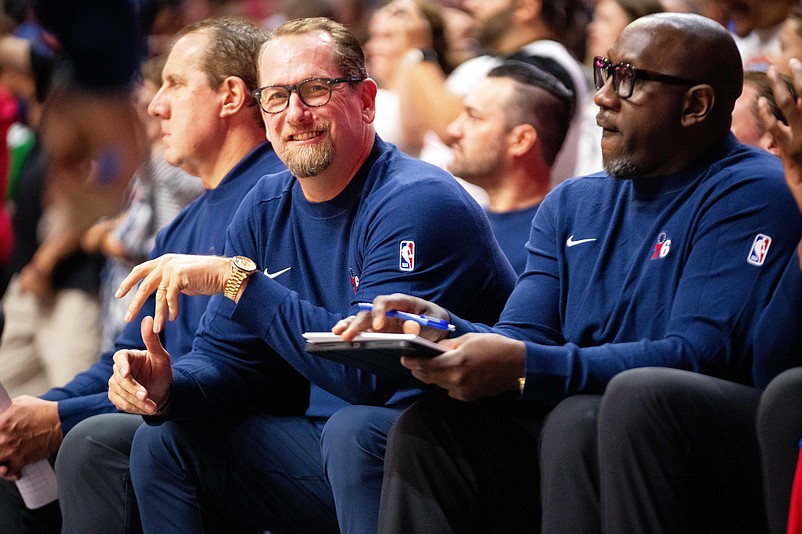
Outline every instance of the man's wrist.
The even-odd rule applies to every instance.
[[[158,406],[156,411],[151,415],[158,416],[164,416],[169,410],[171,406],[173,398],[174,392],[174,384],[175,383],[171,382],[165,400]]]
[[[249,258],[242,256],[236,256],[230,259],[230,267],[228,275],[224,284],[224,296],[233,301],[237,302],[243,288],[245,282],[250,275],[256,272],[256,264]]]

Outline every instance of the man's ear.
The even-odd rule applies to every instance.
[[[767,131],[761,137],[759,141],[759,146],[763,148],[772,154],[779,157],[780,155],[780,148],[775,138],[771,133]]]
[[[534,145],[538,139],[538,133],[536,129],[533,125],[524,123],[516,126],[507,134],[508,140],[508,152],[512,155],[518,157],[527,153]]]
[[[521,26],[529,26],[540,17],[542,9],[542,4],[543,0],[524,0],[516,2],[513,8],[513,17]]]
[[[692,87],[686,94],[683,105],[681,122],[682,126],[689,126],[703,122],[712,111],[716,99],[715,90],[712,86],[705,84]]]
[[[222,100],[221,116],[231,116],[244,106],[250,105],[252,97],[245,83],[241,78],[234,76],[228,76],[222,83],[219,89]]]
[[[359,84],[359,89],[362,101],[362,113],[363,121],[368,124],[373,123],[375,116],[376,97],[378,88],[376,82],[371,78],[367,78],[360,83]]]

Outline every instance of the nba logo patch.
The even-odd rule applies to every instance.
[[[761,234],[757,234],[753,242],[747,261],[750,264],[760,266],[764,263],[772,240],[769,236]]]
[[[400,246],[400,271],[412,271],[415,266],[415,245],[413,241],[401,241]]]

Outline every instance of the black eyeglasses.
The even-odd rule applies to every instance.
[[[612,76],[614,92],[621,98],[626,99],[632,96],[636,79],[652,81],[676,85],[698,86],[701,82],[675,76],[663,74],[647,70],[639,69],[630,64],[622,62],[613,65],[606,57],[595,56],[593,66],[594,82],[597,90],[602,88]]]
[[[283,111],[288,107],[291,94],[294,90],[302,102],[309,107],[320,107],[325,105],[330,101],[332,94],[332,88],[335,84],[359,82],[365,79],[361,77],[348,77],[344,78],[311,78],[294,85],[271,85],[256,89],[252,93],[262,110],[269,114],[275,114]]]

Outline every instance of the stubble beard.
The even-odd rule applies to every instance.
[[[498,147],[491,147],[482,154],[482,158],[470,162],[465,158],[454,158],[449,165],[449,171],[455,176],[463,179],[470,183],[480,186],[487,186],[488,176],[493,176],[497,171],[501,164],[501,154]]]
[[[481,48],[489,50],[495,50],[502,36],[506,34],[512,26],[512,16],[511,11],[504,9],[491,16],[480,25],[476,30],[474,37],[480,44]]]
[[[620,157],[612,160],[603,162],[603,167],[606,173],[612,177],[622,179],[630,179],[636,177],[641,171],[641,166],[627,157]]]
[[[320,175],[330,166],[333,158],[333,147],[330,137],[327,136],[324,142],[310,145],[296,146],[288,147],[287,141],[283,141],[283,152],[286,166],[296,178],[306,178]]]

